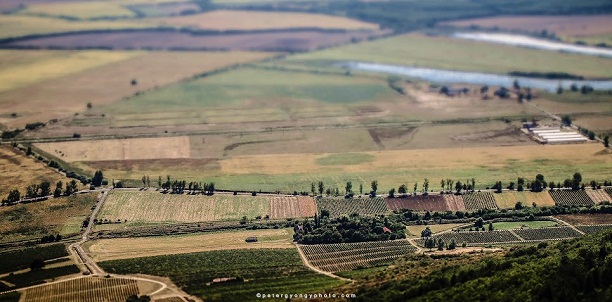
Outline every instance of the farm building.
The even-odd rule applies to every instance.
[[[588,141],[588,139],[579,133],[573,130],[568,129],[550,128],[529,128],[530,133],[535,140],[541,143],[555,144],[572,143],[583,143]]]

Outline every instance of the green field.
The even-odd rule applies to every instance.
[[[521,229],[530,228],[540,228],[547,227],[558,226],[558,223],[554,221],[523,221],[519,222],[501,222],[493,223],[493,228],[496,230]]]
[[[49,260],[62,257],[68,256],[68,250],[64,244],[51,244],[48,245],[18,249],[0,253],[0,274],[16,271],[28,268],[31,262],[35,259]]]
[[[100,264],[107,272],[124,274],[139,273],[170,277],[179,286],[187,292],[201,297],[208,301],[246,301],[256,300],[256,293],[317,293],[344,283],[329,277],[320,275],[311,271],[303,265],[296,249],[272,249],[263,251],[259,250],[242,250],[218,251],[118,260],[102,262]],[[237,277],[245,278],[245,282],[229,282],[207,285],[217,278],[234,278]]]

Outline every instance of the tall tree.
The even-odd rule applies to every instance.
[[[324,187],[324,183],[321,181],[319,181],[318,184],[318,189],[319,195],[323,195]]]
[[[346,183],[345,190],[345,191],[347,195],[352,193],[352,183],[353,182],[349,181]]]
[[[429,186],[429,181],[426,177],[424,180],[423,187],[424,192],[428,192]]]
[[[373,193],[376,194],[378,187],[378,182],[377,180],[373,180],[371,183],[371,188]]]
[[[101,170],[97,170],[99,171],[96,171],[93,178],[92,179],[92,185],[97,187],[101,186],[103,179],[103,173]]]
[[[46,181],[42,181],[40,185],[40,197],[42,197],[49,196],[51,193],[51,186],[50,182]]]
[[[58,181],[56,184],[56,187],[53,195],[57,198],[57,197],[61,196],[62,192],[63,185],[62,181]]]

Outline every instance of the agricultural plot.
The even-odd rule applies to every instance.
[[[314,200],[312,197],[298,196],[284,196],[282,197],[270,197],[270,219],[296,218],[303,217],[313,217],[316,213],[316,205]]]
[[[85,2],[44,3],[29,4],[24,10],[19,12],[20,14],[51,17],[70,18],[74,18],[82,20],[106,18],[127,18],[135,16],[134,12],[124,7],[119,3],[104,1],[87,1]]]
[[[609,230],[612,229],[612,224],[602,224],[598,225],[579,225],[575,227],[586,234],[593,234],[598,233],[605,230]]]
[[[530,192],[524,191],[520,192],[516,191],[508,191],[500,194],[494,194],[495,202],[498,208],[505,209],[514,208],[517,202],[521,202],[522,206],[527,207],[531,207],[535,203],[538,207],[551,206],[556,205],[550,195],[546,192]]]
[[[500,230],[521,229],[529,228],[531,229],[536,228],[551,227],[558,226],[558,223],[554,221],[519,221],[515,222],[499,222],[493,223],[493,228],[496,230]]]
[[[129,274],[140,273],[161,276],[168,276],[180,287],[190,294],[199,296],[207,301],[214,299],[222,301],[243,301],[253,299],[257,293],[265,289],[271,292],[301,292],[306,293],[325,290],[344,283],[335,279],[315,273],[304,266],[296,249],[246,250],[215,251],[175,255],[167,255],[100,262],[101,266],[110,273]],[[237,278],[242,277],[249,282],[231,282],[213,283],[216,278]]]
[[[526,240],[545,240],[562,239],[578,237],[583,236],[571,227],[546,227],[548,228],[524,229],[519,229],[513,230],[517,235]]]
[[[359,268],[364,268],[389,264],[394,260],[407,254],[413,252],[417,249],[406,240],[401,239],[399,240],[351,243],[331,244],[305,245],[298,246],[303,252],[309,263],[324,271],[332,272],[347,271],[353,270]]]
[[[160,192],[118,191],[114,191],[108,196],[97,220],[124,221],[128,226],[146,223],[202,222],[207,221],[240,220],[244,215],[249,219],[253,219],[257,216],[265,217],[270,211],[270,203],[267,197],[256,197],[236,195],[217,194],[213,196],[161,194]]]
[[[51,301],[64,302],[71,302],[88,301],[95,302],[118,301],[124,301],[130,296],[139,294],[137,281],[125,279],[111,278],[85,277],[48,285],[27,289],[22,292],[22,301],[43,302]]]
[[[446,211],[450,210],[447,206],[446,201],[442,195],[427,195],[425,196],[420,195],[416,196],[410,196],[403,198],[386,198],[385,201],[388,209],[391,210],[407,209],[419,211]]]
[[[27,272],[12,274],[0,278],[0,283],[7,282],[14,285],[14,288],[20,288],[39,284],[44,283],[49,280],[54,280],[59,277],[77,274],[81,272],[77,266],[71,263],[70,265],[54,267],[50,268],[46,268],[38,270],[28,270]]]
[[[612,198],[603,190],[591,190],[587,189],[585,191],[588,196],[595,204],[599,204],[603,202],[612,202]]]
[[[442,195],[446,204],[448,210],[453,211],[465,211],[466,209],[464,201],[462,195],[449,194],[446,194]]]
[[[322,197],[316,199],[318,213],[324,210],[329,211],[329,216],[332,218],[338,217],[344,215],[348,216],[354,213],[361,215],[373,215],[382,214],[389,211],[386,206],[385,199],[381,197],[369,198],[354,198],[348,199],[340,198]]]
[[[497,207],[493,193],[489,192],[480,192],[478,193],[467,193],[463,195],[463,200],[467,211],[473,211],[483,209],[497,209]]]
[[[611,198],[612,196],[612,188],[606,188],[605,191]]]
[[[570,214],[566,215],[559,215],[556,217],[573,225],[591,225],[608,224],[612,224],[612,214]]]
[[[550,195],[555,202],[556,205],[563,206],[589,206],[594,205],[594,203],[584,190],[573,191],[569,190],[556,190],[552,191],[548,191]]]
[[[449,232],[432,236],[436,241],[442,239],[446,244],[450,243],[454,238],[456,244],[460,245],[463,241],[471,245],[481,245],[497,243],[516,242],[523,241],[517,237],[511,232],[507,230],[499,230],[497,231],[475,232],[468,232],[464,231],[456,232]],[[425,240],[419,239],[419,244],[423,245]]]
[[[407,233],[408,236],[413,237],[420,237],[421,233],[425,228],[429,227],[432,232],[434,236],[439,232],[450,230],[457,227],[464,226],[466,225],[464,224],[434,224],[430,225],[411,225],[406,227]]]
[[[64,257],[69,255],[67,248],[64,244],[52,244],[50,245],[31,247],[8,251],[0,252],[0,274],[3,274],[28,268],[31,262],[35,259],[49,260]]]

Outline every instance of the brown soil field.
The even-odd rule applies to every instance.
[[[595,204],[598,204],[602,202],[612,202],[612,197],[607,194],[604,190],[587,190],[589,189],[585,190],[587,194]]]
[[[258,60],[271,56],[269,53],[247,52],[155,52],[127,60],[87,70],[83,72],[47,81],[26,87],[0,93],[0,115],[4,116],[14,112],[18,114],[17,118],[1,118],[0,122],[10,127],[22,126],[31,122],[45,122],[53,118],[60,118],[70,116],[77,112],[85,111],[87,102],[91,102],[95,108],[88,114],[94,114],[96,106],[112,103],[135,94],[162,86],[206,72],[240,63]],[[129,84],[133,79],[137,80],[137,85]]]
[[[96,261],[103,261],[108,260],[171,254],[179,254],[195,252],[218,250],[238,249],[285,248],[294,248],[292,241],[293,229],[262,229],[260,230],[247,230],[173,236],[141,237],[137,238],[121,238],[97,240],[87,244],[87,249]],[[253,236],[258,237],[258,242],[249,243],[245,242],[245,238]]]
[[[536,32],[539,32],[545,29],[549,32],[552,32],[560,36],[570,36],[593,35],[612,33],[612,15],[608,14],[606,15],[562,16],[516,16],[494,17],[481,18],[441,23],[443,25],[449,25],[463,27],[467,27],[474,25],[486,28],[498,27],[502,29],[512,29]]]
[[[304,13],[282,12],[244,11],[239,11],[215,10],[215,11],[199,14],[169,18],[159,19],[145,19],[145,23],[155,23],[165,26],[194,28],[223,31],[230,30],[263,30],[272,29],[305,28],[341,29],[350,30],[379,30],[379,25],[341,17],[316,14]]]
[[[445,231],[448,230],[465,225],[466,224],[434,224],[432,225],[414,225],[408,226],[406,227],[407,233],[408,236],[413,237],[420,237],[422,231],[427,227],[429,227],[434,235],[439,232]]]
[[[608,224],[612,224],[612,214],[572,214],[570,215],[560,215],[556,217],[564,221],[574,225],[589,225]]]
[[[10,191],[14,189],[19,189],[24,196],[26,187],[32,184],[38,184],[43,181],[49,181],[54,189],[56,182],[60,180],[65,183],[71,180],[49,168],[44,164],[35,160],[34,158],[25,156],[25,154],[11,147],[5,146],[0,146],[0,200],[5,198]]]
[[[331,33],[312,30],[304,30],[302,31],[258,33],[212,35],[192,35],[187,33],[173,32],[159,32],[153,31],[83,34],[73,34],[54,37],[44,37],[24,40],[2,44],[6,46],[46,48],[50,47],[62,49],[108,47],[115,49],[193,50],[232,50],[255,51],[305,51],[347,43],[354,39],[362,40],[370,37],[384,35],[384,31],[351,31],[344,33]]]
[[[190,152],[189,138],[185,136],[177,137],[143,138],[114,140],[99,140],[94,143],[90,141],[79,141],[35,144],[35,146],[46,152],[55,156],[67,162],[84,161],[142,160],[143,159],[167,159],[190,158]]]
[[[298,196],[284,196],[282,197],[270,197],[270,218],[273,219],[295,218],[306,217],[313,217],[316,213],[316,203],[312,197]]]
[[[391,210],[408,209],[420,211],[445,211],[449,210],[446,203],[444,198],[440,195],[428,195],[426,196],[419,195],[415,196],[410,196],[403,198],[386,198],[385,201],[387,208]]]
[[[20,204],[12,206],[0,207],[0,242],[14,241],[35,238],[37,239],[45,235],[53,234],[54,235],[62,233],[65,235],[69,232],[61,232],[67,225],[76,223],[75,227],[70,225],[71,232],[78,232],[82,220],[91,212],[91,208],[97,201],[97,194],[87,194],[58,198],[53,198],[40,202],[24,204]],[[52,184],[52,188],[56,187]]]
[[[448,209],[455,212],[458,211],[464,211],[466,210],[462,195],[446,194],[444,194],[443,197],[446,203]]]

